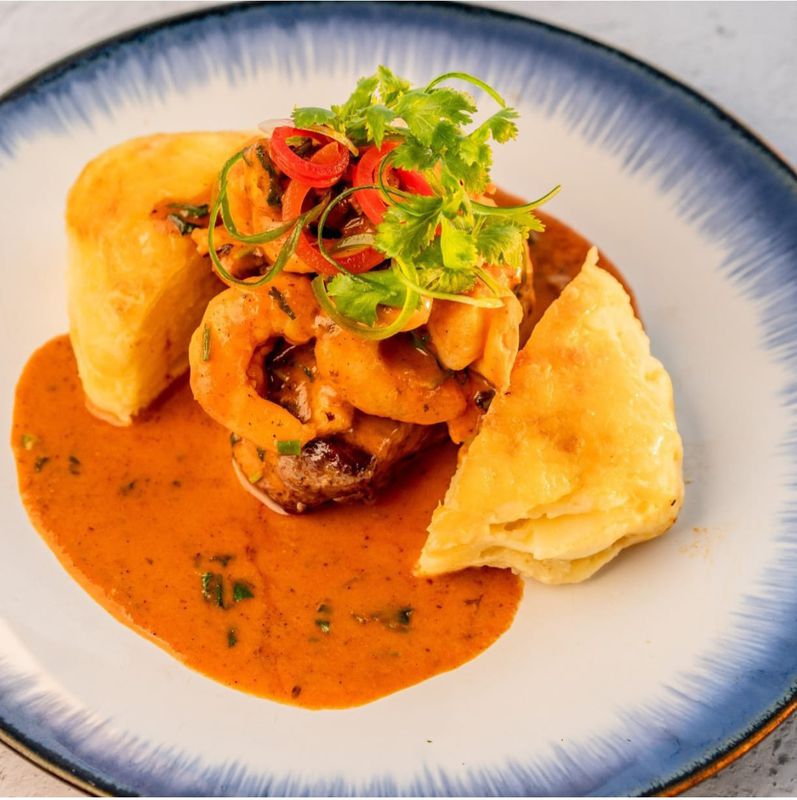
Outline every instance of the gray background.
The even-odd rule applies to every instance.
[[[497,2],[490,5],[545,20],[593,37],[642,58],[701,91],[756,132],[793,166],[797,159],[797,3],[740,2],[730,3]],[[101,39],[141,23],[209,5],[199,2],[78,2],[68,3],[0,2],[0,92],[56,59]],[[687,794],[715,796],[797,796],[797,714],[746,756]],[[25,796],[73,796],[79,793],[0,745],[0,795]]]

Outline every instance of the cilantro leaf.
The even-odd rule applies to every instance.
[[[422,90],[411,90],[399,98],[395,107],[396,116],[402,118],[406,123],[410,132],[418,141],[427,146],[431,145],[436,129],[441,122],[447,121],[457,125],[469,124],[472,119],[472,113],[476,111],[476,107],[470,97],[463,93],[449,88],[439,88],[428,91]]]
[[[369,139],[373,141],[377,148],[381,147],[384,138],[386,127],[394,118],[395,114],[392,110],[381,104],[375,104],[368,107],[365,112],[365,119],[366,131]]]
[[[518,112],[511,108],[502,108],[486,120],[474,133],[490,133],[495,142],[504,143],[516,137],[518,133],[518,129],[515,120],[519,117]]]
[[[477,264],[478,253],[476,245],[470,232],[457,227],[448,218],[443,218],[441,222],[441,233],[440,237],[442,260],[446,269],[463,271],[472,270]]]
[[[368,325],[373,325],[377,320],[377,310],[379,305],[383,305],[398,308],[404,304],[406,289],[392,270],[378,270],[355,276],[340,273],[327,284],[327,292],[335,298],[335,306],[345,316]]]
[[[379,84],[379,92],[383,103],[388,106],[393,104],[404,94],[410,90],[411,86],[409,82],[397,76],[387,67],[380,65],[377,69],[377,73]]]
[[[415,256],[432,241],[441,216],[442,198],[436,195],[428,196],[416,195],[388,208],[383,220],[378,227],[375,242],[376,247],[390,257],[400,258],[405,261],[412,261]]]
[[[373,96],[378,84],[378,79],[375,75],[359,79],[354,91],[345,103],[339,106],[333,105],[332,110],[337,117],[336,128],[342,131],[352,140],[361,143],[367,140],[366,124],[364,115],[373,102]]]
[[[458,294],[469,290],[475,285],[477,278],[476,274],[473,270],[450,269],[444,265],[442,252],[441,237],[436,237],[432,244],[420,253],[414,262],[418,284],[426,289],[438,292]]]
[[[462,147],[455,152],[447,154],[445,169],[456,181],[460,182],[467,193],[476,194],[483,192],[489,182],[492,157],[489,146],[484,145],[480,155],[469,161],[462,157]]]
[[[393,166],[410,170],[428,170],[434,167],[438,159],[438,155],[430,148],[413,139],[407,139],[392,151],[390,162]]]
[[[373,95],[378,83],[378,79],[376,76],[362,77],[357,83],[355,89],[349,98],[342,106],[338,107],[333,106],[332,110],[336,112],[341,119],[357,114],[361,114],[373,102]]]
[[[309,128],[315,125],[326,125],[335,127],[337,116],[331,110],[317,107],[295,107],[291,116],[297,128]]]
[[[514,263],[514,254],[519,253],[526,237],[522,228],[510,221],[497,217],[486,219],[483,225],[476,235],[476,246],[480,255],[487,263]]]
[[[460,294],[471,289],[476,282],[476,275],[472,271],[452,270],[442,267],[426,267],[417,271],[419,284],[424,288],[432,291],[456,294]]]

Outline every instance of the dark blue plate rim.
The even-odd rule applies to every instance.
[[[494,8],[453,1],[413,0],[402,5],[416,7],[447,7],[455,13],[469,15],[473,19],[490,17],[538,28],[581,43],[614,56],[641,71],[649,78],[665,82],[685,95],[755,148],[768,165],[797,187],[797,170],[771,146],[733,115],[681,80],[614,46],[557,25]],[[0,95],[0,109],[59,78],[130,42],[145,38],[156,32],[178,27],[197,20],[232,16],[254,6],[324,6],[324,0],[273,0],[239,1],[179,14],[135,27],[78,50],[52,63],[19,82]],[[737,759],[766,737],[797,709],[797,687],[766,710],[758,722],[739,739],[733,740],[692,768],[664,782],[652,785],[642,796],[672,796],[695,786]],[[115,796],[131,796],[129,792],[109,781],[80,767],[22,733],[8,720],[0,716],[0,740],[33,763],[80,789],[95,794]],[[380,5],[371,0],[365,5]]]

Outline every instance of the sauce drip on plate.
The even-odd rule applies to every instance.
[[[341,708],[365,703],[463,664],[490,646],[510,626],[522,593],[522,583],[507,570],[475,569],[430,580],[411,576],[432,511],[445,492],[455,467],[456,451],[451,445],[438,446],[410,463],[399,480],[372,505],[331,506],[304,516],[279,517],[243,492],[231,469],[229,435],[194,403],[186,379],[179,381],[129,428],[112,428],[87,412],[69,341],[65,335],[47,343],[31,357],[18,384],[12,436],[23,501],[37,529],[71,574],[114,616],[155,641],[189,666],[225,684],[250,693],[311,708]],[[564,226],[546,217],[548,232],[532,247],[538,307],[550,303],[582,263],[588,244]]]

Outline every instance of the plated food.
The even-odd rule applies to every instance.
[[[493,88],[466,73],[448,73],[417,89],[382,66],[339,107],[295,109],[291,120],[265,124],[261,133],[187,134],[132,140],[89,164],[69,198],[71,342],[57,338],[31,358],[18,388],[13,437],[23,498],[36,525],[73,574],[110,610],[204,673],[253,693],[308,707],[341,707],[366,702],[461,664],[486,648],[510,625],[523,588],[516,574],[554,583],[584,580],[623,548],[662,533],[673,524],[683,499],[682,456],[668,375],[655,359],[620,277],[578,234],[536,210],[555,190],[530,203],[512,200],[490,183],[491,146],[516,136],[516,114]],[[480,90],[497,110],[477,119],[474,99],[450,84],[465,81]],[[190,364],[190,382],[177,380]],[[152,596],[152,583],[170,589]]]

